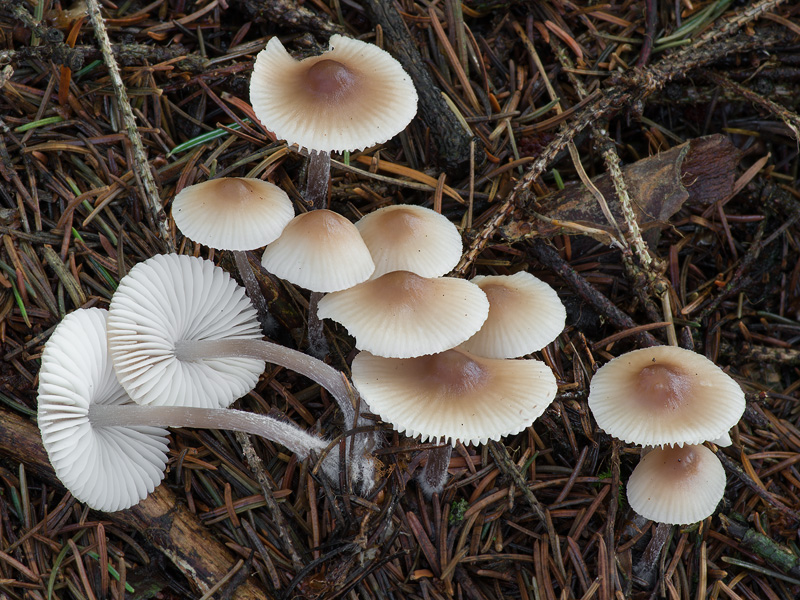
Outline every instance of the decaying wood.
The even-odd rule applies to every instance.
[[[666,151],[625,166],[622,171],[632,199],[635,216],[642,230],[668,226],[668,220],[684,205],[707,206],[730,195],[733,190],[735,168],[739,158],[739,152],[728,139],[720,135],[713,135],[689,141]],[[514,213],[512,220],[500,228],[500,234],[508,243],[538,236],[550,237],[559,234],[579,234],[592,236],[604,243],[609,237],[591,231],[592,229],[614,233],[589,190],[579,183],[570,183],[561,191],[538,199],[528,190],[520,196],[521,208]],[[613,184],[609,175],[605,174],[591,180],[606,198],[614,197]],[[610,202],[609,206],[614,217],[622,221],[622,215],[617,202]],[[576,223],[584,228],[576,228],[562,222]],[[552,221],[541,220],[537,215],[543,215]]]
[[[332,22],[316,13],[302,3],[294,0],[232,0],[230,3],[232,7],[242,12],[249,18],[258,23],[268,23],[305,31],[327,38],[334,34],[346,34],[345,28]]]
[[[380,0],[365,0],[364,4],[374,22],[381,25],[385,32],[385,38],[394,56],[399,60],[414,82],[419,98],[418,116],[431,131],[431,138],[446,171],[452,174],[458,174],[464,171],[470,161],[470,141],[472,137],[465,131],[455,115],[445,101],[440,88],[434,81],[394,4]]]
[[[105,513],[103,518],[139,531],[180,570],[202,595],[209,590],[231,571],[236,561],[226,547],[207,531],[196,515],[190,512],[167,487],[162,485],[137,505],[129,509],[112,513]],[[0,457],[11,461],[24,463],[29,471],[50,484],[63,489],[50,464],[37,427],[23,418],[0,408]],[[236,600],[263,600],[271,597],[251,581],[247,581],[236,589],[231,597]]]

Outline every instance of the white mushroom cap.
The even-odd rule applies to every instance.
[[[295,217],[284,230],[281,236],[267,247],[262,258],[262,266],[273,274],[301,287],[317,292],[331,292],[346,289],[367,280],[374,270],[374,263],[368,249],[355,226],[344,217],[330,210],[323,209],[308,212]]]
[[[588,403],[600,428],[625,442],[650,446],[694,444],[722,437],[741,417],[745,408],[745,396],[738,384],[711,361],[696,352],[670,346],[658,346],[631,351],[614,359],[597,371],[591,382]]]
[[[477,286],[463,279],[451,278],[424,278],[406,271],[395,271],[340,292],[329,294],[320,300],[318,310],[319,318],[330,318],[344,325],[356,339],[356,346],[379,356],[401,358],[408,358],[441,352],[456,346],[471,336],[481,327],[488,314],[489,304],[485,294]]]
[[[652,521],[670,524],[691,524],[704,519],[712,514],[724,494],[726,479],[724,468],[712,451],[702,445],[687,445],[682,448],[674,447],[653,450],[644,455],[630,476],[627,486],[627,495],[630,506],[635,512]]]
[[[155,256],[137,265],[122,279],[110,305],[108,321],[109,348],[119,380],[133,400],[140,404],[151,404],[167,406],[225,407],[254,388],[265,366],[263,361],[247,358],[217,358],[194,361],[180,361],[176,356],[175,347],[178,342],[197,340],[258,339],[262,338],[256,313],[241,287],[223,270],[210,261],[183,255],[170,254]]]
[[[732,445],[732,441],[729,430],[719,437],[709,440],[708,441],[720,447],[727,447]]]
[[[566,310],[554,289],[529,273],[520,272],[510,276],[478,276],[470,280],[486,292],[490,305],[489,316],[479,332],[462,344],[462,348],[472,353],[493,358],[510,358],[522,356],[541,349],[555,339],[564,328],[566,320]]]
[[[254,178],[219,178],[186,187],[174,198],[172,212],[176,224],[183,234],[196,242],[221,250],[246,251],[262,247],[278,238],[285,227],[294,216],[294,208],[287,194],[276,185]]]
[[[388,140],[404,129],[416,114],[417,95],[411,79],[392,56],[375,45],[335,34],[330,39],[330,51],[298,62],[290,56],[276,36],[271,39],[264,50],[257,55],[250,87],[250,98],[255,114],[264,126],[289,143],[322,152],[359,150]]]
[[[414,205],[396,205],[384,207],[368,214],[356,222],[356,226],[370,251],[376,266],[372,279],[389,272],[403,270],[412,272],[424,277],[438,277],[450,272],[459,262],[463,247],[461,236],[454,224],[442,215],[430,209]]]
[[[140,426],[92,426],[88,416],[91,404],[116,405],[132,403],[115,376],[107,349],[106,332],[106,311],[94,308],[77,310],[66,316],[56,328],[44,349],[39,377],[38,402],[38,422],[44,445],[57,476],[76,498],[94,509],[111,512],[128,508],[146,497],[163,479],[167,461],[168,432],[160,427]]]
[[[554,375],[544,363],[534,360],[498,360],[475,356],[455,348],[436,355],[405,359],[381,358],[366,352],[358,353],[352,364],[353,382],[370,409],[401,432],[411,437],[422,435],[422,441],[444,437],[454,445],[456,440],[476,444],[518,433],[540,416],[555,397],[557,387]]]

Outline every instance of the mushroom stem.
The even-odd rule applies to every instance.
[[[357,393],[347,381],[344,374],[319,360],[295,350],[262,340],[246,339],[225,339],[223,340],[182,341],[175,344],[175,354],[177,359],[183,361],[197,361],[205,359],[237,357],[242,358],[255,358],[287,368],[307,377],[316,382],[329,391],[338,403],[348,427],[354,424],[355,410],[351,398]]]
[[[311,151],[307,167],[307,176],[305,200],[313,209],[318,209],[325,208],[327,204],[331,165],[329,152],[319,151]]]
[[[246,252],[242,251],[234,250],[233,253],[236,265],[245,287],[248,295],[258,314],[259,321],[263,332],[268,335],[274,334],[277,329],[277,323],[274,317],[269,313],[266,301],[250,265]]]
[[[318,314],[318,305],[323,293],[311,291],[309,299],[307,325],[308,323],[308,349],[311,354],[323,361],[328,354],[329,349],[324,332],[323,323]]]
[[[639,561],[634,567],[634,573],[642,579],[651,583],[655,581],[655,574],[659,558],[665,545],[672,534],[673,526],[669,524],[662,523],[658,523],[650,541]]]
[[[213,409],[127,404],[129,405],[114,405],[92,404],[88,410],[90,423],[94,426],[150,426],[156,424],[163,427],[186,427],[210,429],[224,429],[254,434],[281,444],[296,454],[302,460],[306,460],[311,452],[321,453],[328,445],[327,441],[312,435],[293,425],[268,416],[230,409]],[[331,453],[324,459],[323,466],[325,473],[335,481],[338,474],[338,453]]]
[[[439,447],[429,450],[427,461],[420,474],[418,480],[426,497],[430,498],[435,493],[441,495],[447,480],[448,470],[453,447],[448,443]]]

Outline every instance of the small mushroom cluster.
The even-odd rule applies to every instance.
[[[352,362],[353,382],[370,409],[401,432],[427,440],[450,442],[435,460],[429,459],[421,477],[426,493],[442,492],[451,448],[459,441],[477,444],[519,432],[539,417],[555,396],[557,386],[551,370],[539,360],[508,360],[538,351],[556,338],[565,325],[566,312],[554,290],[528,273],[505,276],[477,277],[471,281],[442,276],[456,266],[462,251],[462,240],[455,226],[438,213],[417,206],[399,205],[382,208],[362,218],[356,225],[377,264],[371,279],[347,290],[328,294],[319,303],[320,316],[342,323],[355,338],[359,353]]]
[[[128,508],[147,496],[162,479],[166,463],[166,427],[226,428],[260,435],[284,445],[303,458],[323,451],[329,443],[283,420],[225,408],[237,398],[253,389],[263,369],[265,360],[291,368],[326,386],[336,398],[349,399],[349,387],[338,371],[302,353],[261,340],[255,312],[242,290],[224,270],[203,259],[174,255],[158,255],[135,266],[121,282],[108,311],[93,308],[76,310],[62,319],[44,349],[40,374],[38,417],[43,442],[57,475],[78,499],[99,510],[112,511]],[[340,471],[336,454],[323,460],[322,470],[333,479]]]
[[[718,458],[703,443],[709,441],[722,445],[731,444],[727,433],[739,420],[745,409],[745,397],[739,385],[710,360],[692,351],[670,346],[657,346],[632,351],[613,359],[598,370],[591,381],[589,405],[600,428],[623,441],[643,446],[642,458],[628,481],[627,496],[631,507],[639,514],[653,521],[670,524],[690,524],[710,516],[723,496],[726,482],[725,472]]]
[[[316,294],[329,293],[319,302],[319,314],[345,324],[362,350],[353,363],[353,380],[370,408],[401,431],[428,439],[479,443],[520,431],[539,416],[556,395],[556,381],[548,366],[537,360],[509,360],[541,349],[561,333],[566,313],[553,289],[528,274],[474,278],[472,282],[445,277],[462,255],[460,232],[444,216],[419,206],[389,206],[363,217],[356,225],[332,211],[321,209],[295,216],[291,201],[279,187],[255,178],[221,178],[185,188],[174,198],[173,215],[183,234],[198,242],[232,252],[251,299],[259,305],[262,327],[243,289],[224,271],[207,260],[179,255],[157,255],[137,265],[123,278],[108,310],[80,309],[67,316],[56,329],[43,354],[39,393],[39,420],[45,446],[58,475],[76,497],[96,509],[111,511],[129,507],[145,497],[164,476],[168,427],[228,428],[264,436],[285,445],[302,458],[325,452],[329,442],[282,420],[229,409],[229,405],[254,387],[267,361],[293,370],[325,386],[339,404],[347,427],[356,426],[355,394],[343,374],[319,360],[261,339],[262,329],[270,326],[264,301],[244,252],[267,245],[261,264],[271,272]],[[275,37],[257,59],[251,91],[255,114],[282,138],[312,150],[308,199],[319,209],[319,195],[327,196],[330,151],[358,149],[384,141],[405,127],[416,111],[416,93],[403,69],[381,49],[334,35],[329,52],[300,62],[292,60]],[[347,440],[352,479],[367,491],[373,482],[366,435]],[[428,491],[441,491],[449,459],[450,445],[445,456],[428,462]],[[337,451],[322,459],[322,472],[335,481],[340,469]],[[393,99],[389,103],[376,101],[379,92]]]

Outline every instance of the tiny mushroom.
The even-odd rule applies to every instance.
[[[460,259],[463,246],[461,236],[454,224],[442,215],[428,208],[412,205],[394,205],[384,207],[366,215],[355,224],[369,249],[376,266],[371,278],[375,279],[388,272],[404,270],[412,272],[423,277],[436,277],[444,275],[453,269]]]
[[[428,496],[442,492],[446,479],[451,452],[457,441],[476,444],[518,433],[540,416],[555,397],[557,386],[553,373],[544,363],[534,360],[501,360],[474,356],[458,348],[436,354],[407,359],[385,358],[362,352],[355,357],[352,366],[353,382],[371,411],[406,435],[448,444],[429,452],[426,464],[419,477],[423,492]]]
[[[327,196],[330,171],[330,152],[360,150],[388,140],[404,129],[416,114],[417,96],[413,83],[400,64],[389,54],[375,45],[335,34],[330,39],[330,50],[320,55],[297,61],[290,56],[277,37],[271,38],[265,49],[257,55],[250,86],[250,97],[254,112],[263,125],[289,144],[297,144],[311,151],[305,201],[317,208],[321,208]]]
[[[646,446],[697,444],[722,437],[741,417],[745,408],[744,393],[736,382],[711,361],[696,352],[670,346],[656,346],[632,351],[611,360],[597,371],[591,382],[588,404],[600,428],[625,442]]]
[[[90,411],[97,406],[115,406],[133,403],[118,382],[107,351],[105,311],[95,308],[76,311],[67,315],[56,328],[44,348],[39,376],[38,401],[38,421],[43,443],[57,476],[77,499],[98,510],[115,511],[130,507],[146,497],[162,480],[167,464],[168,432],[160,427],[148,425],[125,426],[119,425],[97,425],[92,421]]]
[[[407,358],[440,352],[455,347],[478,331],[488,315],[489,303],[483,291],[475,285],[462,279],[444,277],[438,278],[424,278],[407,271],[394,271],[346,290],[326,295],[319,303],[319,316],[341,322],[356,339],[356,346],[379,356],[401,358]]]
[[[331,292],[346,289],[367,280],[375,268],[371,255],[354,225],[344,217],[330,210],[321,209],[299,215],[292,220],[278,239],[267,247],[262,258],[262,264],[268,271],[294,284],[314,292]]]
[[[185,236],[197,242],[216,249],[232,251],[238,269],[249,296],[256,308],[262,325],[268,330],[275,330],[275,322],[269,315],[265,299],[244,252],[263,247],[278,238],[283,230],[294,216],[294,208],[287,194],[276,185],[254,178],[224,177],[185,187],[173,200],[172,213],[176,225]]]
[[[518,433],[540,416],[555,397],[557,390],[555,376],[546,364],[536,360],[501,360],[474,356],[458,348],[440,353],[416,358],[384,358],[362,351],[353,359],[352,370],[354,384],[372,411],[410,437],[421,435],[423,441],[444,439],[454,445],[458,441],[476,444]]]
[[[510,276],[478,276],[470,280],[486,293],[490,304],[489,317],[477,333],[460,346],[464,349],[475,354],[492,358],[510,358],[519,357],[541,349],[555,339],[565,326],[566,311],[556,292],[547,284],[527,272],[520,272]]]
[[[330,39],[330,51],[298,61],[288,54],[277,36],[270,39],[265,49],[257,55],[250,87],[250,97],[254,112],[260,121],[280,139],[319,152],[359,150],[388,140],[406,127],[416,113],[417,95],[410,78],[394,58],[376,45],[335,34]]]
[[[196,242],[221,250],[244,251],[260,248],[276,240],[294,216],[294,208],[287,194],[277,186],[268,182],[252,178],[225,177],[211,180],[185,187],[173,200],[172,213],[176,224],[183,234]]]
[[[704,519],[712,514],[723,496],[726,483],[726,476],[723,466],[711,450],[701,445],[687,445],[680,447],[655,448],[644,454],[628,480],[627,497],[632,510],[650,520],[662,523],[682,525],[694,523]]]

